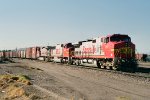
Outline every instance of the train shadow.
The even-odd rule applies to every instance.
[[[9,62],[1,61],[0,60],[0,64],[7,64]]]
[[[17,63],[12,59],[4,59],[0,61],[0,64],[6,64],[13,63]]]
[[[134,73],[138,72],[139,73],[150,73],[150,68],[144,67],[139,67],[135,70],[134,71],[130,70],[117,70],[107,69],[103,69],[96,67],[87,66],[83,65],[82,65],[78,66],[78,67],[82,68],[95,70],[104,71],[114,71],[123,72]],[[75,65],[74,64],[74,66],[75,66]]]
[[[0,64],[6,64],[15,63],[15,62],[3,61],[1,61]]]
[[[145,73],[150,73],[150,68],[140,67],[139,66],[136,72]]]

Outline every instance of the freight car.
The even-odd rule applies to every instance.
[[[4,51],[0,51],[0,61],[1,63],[4,59]]]
[[[26,47],[26,59],[31,59],[32,57],[32,47],[28,47],[27,49]]]
[[[17,52],[16,51],[18,50],[12,50],[12,58],[17,58]]]
[[[31,47],[31,59],[37,59],[40,55],[40,47]]]
[[[20,48],[20,53],[22,54],[20,54],[22,59],[25,59],[26,57],[26,48],[22,48],[21,50]]]

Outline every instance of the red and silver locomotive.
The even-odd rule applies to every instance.
[[[126,69],[126,68],[130,69],[134,69],[136,68],[135,51],[135,43],[134,45],[131,41],[131,39],[128,35],[118,34],[112,34],[114,35],[109,35],[105,37],[99,37],[91,39],[89,39],[86,41],[81,41],[76,44],[67,48],[68,49],[67,52],[70,52],[68,53],[72,55],[70,56],[68,56],[68,58],[71,64],[76,64],[78,65],[87,63],[90,64],[96,64],[99,68],[116,69]],[[64,53],[66,53],[65,50]],[[65,47],[64,49],[66,49]]]

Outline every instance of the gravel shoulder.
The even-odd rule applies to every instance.
[[[66,95],[61,92],[61,88],[64,89],[68,89],[69,92],[69,87],[65,85],[62,85],[60,81],[56,78],[52,76],[49,75],[42,70],[41,69],[28,66],[26,64],[20,63],[11,63],[7,62],[7,63],[0,64],[0,75],[7,75],[18,76],[18,75],[22,76],[22,75],[26,76],[30,78],[31,85],[22,84],[22,83],[15,81],[13,83],[5,82],[5,84],[4,85],[8,86],[8,88],[4,88],[4,87],[5,86],[0,87],[0,100],[70,100],[66,97],[68,96],[69,97],[67,93]],[[9,88],[12,88],[12,90],[16,90],[17,91],[11,91],[11,95],[9,92]],[[21,90],[23,93],[19,95],[18,96],[18,91],[20,91]],[[19,90],[17,90],[18,88]],[[13,96],[12,94],[13,92]],[[70,90],[71,92],[71,89]]]
[[[18,63],[6,64],[0,64],[0,74],[5,74],[3,73],[7,72],[15,74],[21,74],[29,76],[33,84],[34,85],[28,86],[33,88],[27,88],[29,94],[35,93],[34,94],[39,97],[33,99],[37,100],[39,99],[44,100],[149,100],[150,96],[150,78],[143,78],[126,76],[126,75],[109,72],[107,72],[96,70],[84,69],[73,67],[66,65],[51,63],[40,62],[27,60],[20,60],[16,59],[14,60]],[[149,75],[149,73],[148,73],[144,75]]]

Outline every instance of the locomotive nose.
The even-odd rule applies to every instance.
[[[121,41],[123,42],[119,42],[115,44],[115,49],[117,49],[117,53],[115,53],[115,56],[118,57],[125,58],[129,58],[134,57],[135,47],[135,45],[131,42],[127,41],[129,42],[125,41]]]

